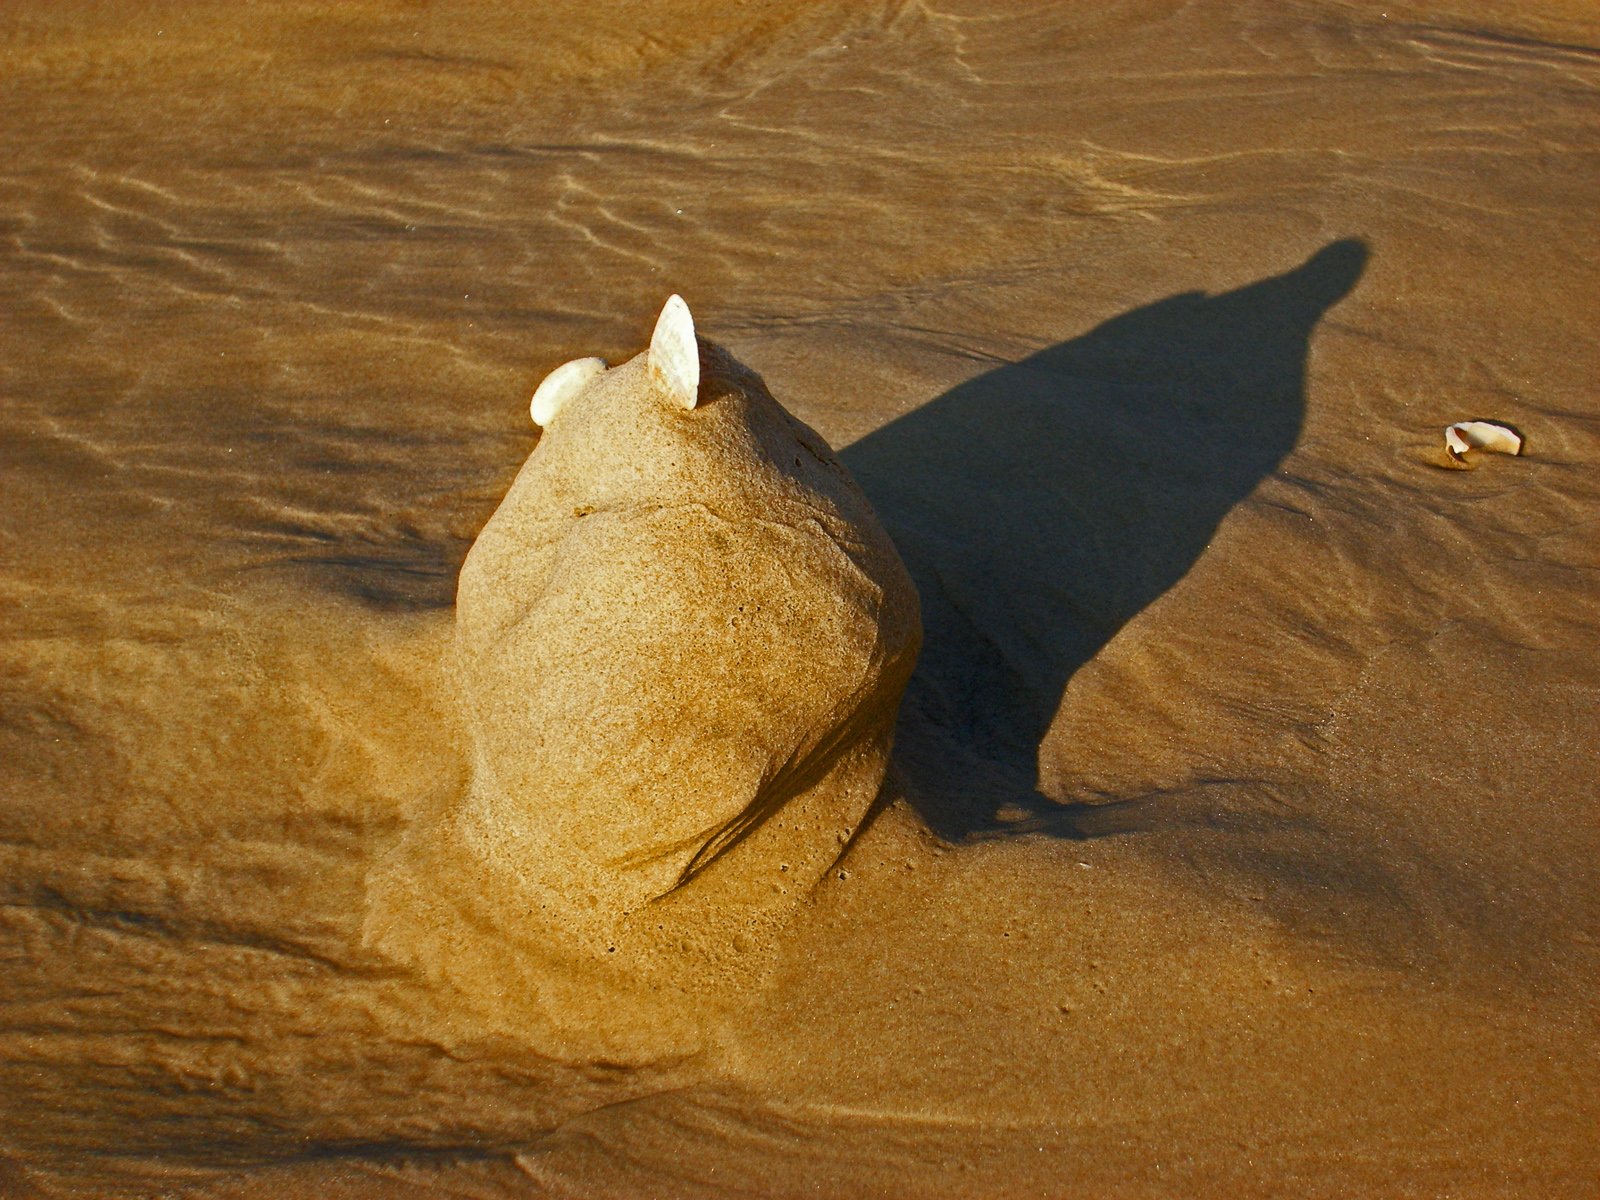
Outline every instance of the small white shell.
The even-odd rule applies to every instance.
[[[547,426],[568,400],[580,390],[587,382],[606,369],[606,365],[602,359],[592,357],[570,361],[554,369],[540,384],[533,395],[530,404],[530,414],[534,423],[542,428]]]
[[[666,302],[656,324],[648,353],[648,362],[651,375],[675,403],[686,409],[693,409],[696,404],[700,374],[699,353],[691,313],[685,301],[674,293]]]
[[[1461,461],[1469,450],[1482,450],[1517,455],[1522,454],[1523,438],[1515,429],[1497,422],[1475,420],[1455,423],[1445,429],[1446,449],[1454,460]]]

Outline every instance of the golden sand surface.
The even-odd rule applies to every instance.
[[[462,3],[11,2],[0,8],[0,1159],[0,1195],[21,1197],[1582,1196],[1600,1193],[1600,768],[1600,342],[1600,18],[1588,2],[1234,0]],[[891,802],[773,947],[762,986],[689,1004],[647,1003],[463,917],[452,945],[474,969],[446,981],[364,939],[370,878],[469,786],[449,653],[457,569],[536,442],[527,397],[565,359],[636,354],[669,292],[825,439],[869,496],[920,590],[926,639],[899,720]],[[1527,452],[1449,470],[1442,428],[1471,417],[1514,424]]]

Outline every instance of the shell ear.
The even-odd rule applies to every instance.
[[[667,301],[656,323],[648,354],[649,372],[672,400],[685,409],[693,409],[696,405],[700,374],[698,349],[692,317],[685,301],[675,293]]]
[[[530,402],[530,414],[534,423],[541,427],[547,426],[568,400],[580,390],[586,383],[607,368],[603,360],[591,357],[568,362],[556,368],[539,384]]]

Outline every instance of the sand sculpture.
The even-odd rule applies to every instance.
[[[714,345],[697,341],[688,307],[676,295],[665,304],[648,351],[610,370],[596,358],[557,367],[532,398],[542,439],[472,548],[460,573],[456,618],[457,668],[473,755],[471,783],[451,831],[490,889],[504,889],[586,955],[606,957],[669,932],[674,950],[720,950],[761,938],[833,869],[881,791],[898,704],[922,637],[917,597],[905,569],[866,500],[821,437],[783,410],[758,377]]]

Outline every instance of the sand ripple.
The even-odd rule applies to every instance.
[[[1600,31],[1585,6],[1140,0],[1100,5],[753,1],[612,13],[589,5],[93,9],[13,2],[0,31],[0,1187],[18,1194],[146,1194],[184,1181],[219,1195],[527,1194],[991,1194],[998,1179],[1018,1194],[1586,1194],[1600,1179],[1593,995],[1600,972],[1595,789],[1597,490],[1594,181],[1600,177]],[[917,577],[930,634],[901,728],[901,795],[792,937],[773,990],[730,1015],[601,1008],[586,1041],[540,1017],[578,993],[548,965],[511,955],[475,1008],[359,947],[368,870],[463,784],[443,650],[460,560],[534,442],[526,399],[556,362],[632,351],[670,290],[834,445],[866,486]],[[1492,415],[1528,433],[1530,453],[1473,473],[1437,469],[1439,429],[1465,415]]]

